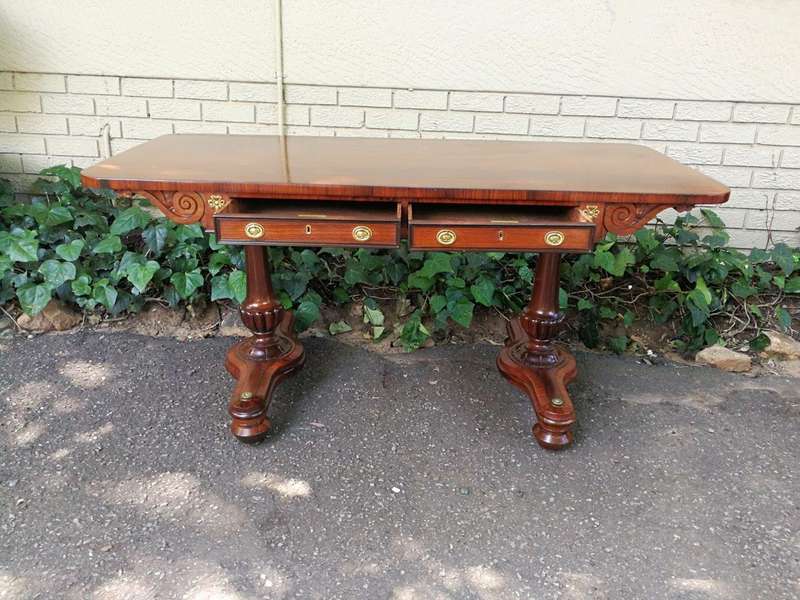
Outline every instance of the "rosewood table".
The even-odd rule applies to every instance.
[[[575,358],[555,339],[564,319],[558,304],[560,254],[590,251],[607,232],[630,235],[667,207],[685,211],[696,204],[723,203],[730,193],[725,186],[648,148],[629,144],[263,136],[169,135],[142,144],[87,169],[82,174],[83,184],[146,198],[177,223],[199,223],[222,243],[246,245],[247,296],[240,309],[243,322],[254,334],[230,348],[224,365],[237,381],[229,405],[233,435],[245,442],[261,441],[271,427],[267,411],[275,384],[304,365],[304,349],[293,333],[293,314],[283,309],[273,293],[266,245],[396,247],[406,237],[411,250],[539,252],[530,304],[508,325],[508,338],[496,361],[501,373],[530,397],[537,420],[532,432],[541,446],[554,450],[571,444],[576,414],[565,385],[576,376]]]

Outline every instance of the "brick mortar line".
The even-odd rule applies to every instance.
[[[486,89],[411,87],[383,85],[359,85],[294,82],[286,80],[284,85],[336,89],[375,89],[397,91],[420,91],[510,95],[531,95],[561,97],[605,98],[684,102],[745,104],[750,105],[772,105],[793,107],[800,103],[800,99],[783,101],[765,100],[746,100],[725,98],[713,99],[682,97],[635,96],[627,95],[543,92],[510,90]],[[81,73],[66,73],[0,70],[0,73],[8,73],[12,75],[12,83],[15,91],[28,91],[16,89],[16,75],[60,75],[64,77],[86,77],[170,81],[174,82],[179,81],[188,81],[226,83],[244,83],[277,85],[275,80],[219,79],[215,78],[169,77],[138,75],[108,75]],[[67,94],[72,92],[39,92]],[[95,94],[99,95],[125,95],[123,94]]]

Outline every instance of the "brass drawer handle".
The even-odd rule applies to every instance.
[[[452,245],[456,240],[456,234],[453,230],[447,229],[442,229],[437,232],[436,237],[437,242],[443,245]]]
[[[353,228],[352,232],[352,236],[354,240],[361,242],[367,241],[371,239],[373,235],[373,231],[369,227],[360,225]]]
[[[248,237],[252,239],[256,239],[262,237],[264,233],[264,229],[260,224],[256,223],[248,223],[244,229],[245,233]]]
[[[546,244],[552,246],[560,246],[565,240],[565,236],[563,232],[559,231],[550,231],[545,234],[544,239]]]

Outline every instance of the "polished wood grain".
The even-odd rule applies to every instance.
[[[574,408],[565,385],[577,375],[575,358],[561,345],[556,343],[555,339],[564,322],[564,314],[560,312],[558,299],[560,254],[543,254],[538,258],[532,297],[519,319],[512,319],[508,324],[508,338],[497,359],[497,366],[501,373],[529,396],[538,420],[533,429],[533,434],[541,446],[550,449],[563,449],[573,441],[572,427],[576,420]]]
[[[198,223],[226,242],[246,245],[248,294],[241,308],[242,320],[254,335],[229,349],[225,366],[237,380],[229,405],[233,432],[241,441],[260,441],[270,429],[267,411],[274,385],[303,365],[304,353],[292,330],[293,316],[282,308],[272,291],[266,245],[396,245],[401,236],[409,234],[412,250],[519,250],[540,252],[531,301],[518,319],[509,321],[507,342],[496,360],[500,372],[529,396],[538,420],[532,431],[541,447],[562,449],[572,442],[575,411],[565,385],[577,375],[575,359],[555,338],[565,319],[558,306],[560,253],[587,250],[608,232],[624,235],[635,232],[665,208],[687,210],[698,204],[722,203],[729,197],[729,188],[646,147],[627,144],[566,143],[521,141],[360,139],[352,138],[199,135],[169,135],[147,142],[82,171],[83,184],[145,197],[176,223]],[[370,238],[354,240],[354,227],[370,227]],[[246,236],[247,225],[262,228],[257,237]],[[564,236],[558,245],[547,244],[555,233]]]
[[[128,150],[83,171],[84,185],[127,191],[142,190],[206,192],[263,196],[270,198],[346,198],[379,200],[400,198],[473,202],[518,202],[545,201],[552,204],[587,202],[628,202],[672,205],[725,202],[730,191],[724,185],[647,147],[628,144],[575,143],[514,141],[350,138],[288,136],[167,135]]]
[[[273,245],[308,247],[330,246],[387,248],[400,246],[399,221],[392,223],[363,220],[355,221],[332,221],[308,219],[298,220],[274,220],[258,217],[241,217],[236,215],[218,217],[215,221],[217,238],[221,243]],[[260,225],[264,233],[257,238],[249,237],[246,233],[246,228],[253,223]],[[356,235],[356,228],[368,228],[370,235],[369,240],[360,240]]]
[[[400,240],[401,208],[399,204],[376,204],[337,202],[289,202],[264,203],[253,200],[236,200],[231,206],[231,214],[218,214],[214,219],[216,237],[224,243],[304,246],[308,247],[329,246],[398,247]],[[255,237],[247,234],[247,229],[254,224],[260,227],[261,234]]]
[[[463,205],[411,205],[409,207],[409,242],[411,250],[457,250],[567,252],[586,252],[593,247],[595,224],[582,221],[579,213],[573,209],[554,207],[478,207]],[[546,242],[554,234],[561,235],[562,241],[556,244]],[[441,241],[439,235],[443,232],[447,233],[446,242]]]
[[[270,430],[271,424],[267,412],[275,385],[303,365],[305,358],[303,346],[296,338],[293,331],[294,318],[291,312],[285,311],[273,292],[267,250],[264,246],[249,246],[245,249],[247,282],[247,295],[240,308],[242,322],[254,335],[234,345],[227,354],[225,367],[237,381],[229,403],[229,413],[232,418],[231,431],[241,441],[251,443],[261,441]]]

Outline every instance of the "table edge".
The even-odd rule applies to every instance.
[[[185,191],[225,193],[231,195],[264,196],[276,199],[290,199],[308,196],[319,198],[336,199],[421,200],[502,203],[521,203],[535,201],[544,201],[556,203],[575,203],[588,202],[611,203],[618,202],[652,204],[676,203],[697,204],[721,204],[728,200],[731,189],[720,183],[720,193],[615,192],[609,191],[558,190],[535,189],[531,190],[480,188],[453,188],[345,185],[341,184],[309,184],[243,183],[200,181],[98,179],[81,173],[81,183],[87,187],[114,190],[119,192],[152,191]]]

